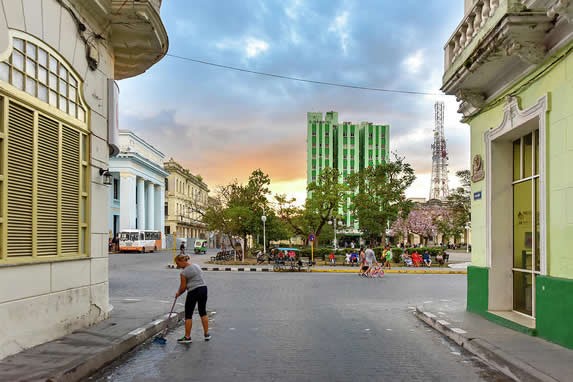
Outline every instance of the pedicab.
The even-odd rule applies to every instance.
[[[300,256],[300,250],[297,248],[281,247],[276,249],[277,253],[274,257],[275,262],[273,268],[274,271],[302,271],[304,266],[306,271],[310,265],[310,261],[306,260],[306,263]]]

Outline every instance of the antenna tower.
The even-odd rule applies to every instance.
[[[435,117],[434,142],[432,145],[432,171],[431,180],[430,199],[435,199],[444,200],[449,196],[448,175],[448,157],[444,132],[444,102],[436,102],[434,106]]]

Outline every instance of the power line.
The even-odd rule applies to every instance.
[[[314,80],[307,79],[271,73],[250,70],[242,68],[219,64],[215,63],[167,53],[166,56],[192,62],[216,67],[226,69],[242,72],[289,80],[308,83],[331,86],[355,89],[390,93],[394,93],[416,95],[443,96],[444,94],[425,92],[379,88],[337,83]]]

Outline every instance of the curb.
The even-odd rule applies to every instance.
[[[444,269],[440,270],[422,269],[400,269],[394,270],[390,269],[383,272],[390,274],[467,274],[467,270]],[[218,271],[241,272],[274,272],[274,268],[246,267],[201,267],[201,271]],[[358,269],[340,269],[318,268],[311,268],[310,273],[358,273]],[[166,268],[175,269],[177,268],[174,264],[168,264]]]
[[[91,375],[112,362],[122,355],[128,352],[163,330],[168,326],[174,325],[184,318],[184,312],[174,312],[171,316],[168,314],[163,315],[144,326],[133,330],[118,339],[98,352],[90,355],[83,360],[79,360],[77,364],[71,365],[66,369],[61,371],[56,374],[46,378],[46,382],[61,382],[78,381]]]
[[[531,365],[520,360],[505,352],[488,342],[478,338],[470,338],[466,331],[460,328],[452,327],[450,323],[444,320],[440,319],[432,313],[426,312],[418,305],[414,313],[417,318],[447,337],[463,348],[477,357],[489,366],[499,371],[513,380],[553,382],[558,382],[554,378],[536,369]]]

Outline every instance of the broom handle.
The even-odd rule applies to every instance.
[[[174,307],[177,300],[177,297],[175,297],[168,317],[168,321],[171,317],[172,312],[173,314]],[[168,330],[168,322],[167,320],[166,326],[162,334],[163,338],[164,337]]]

